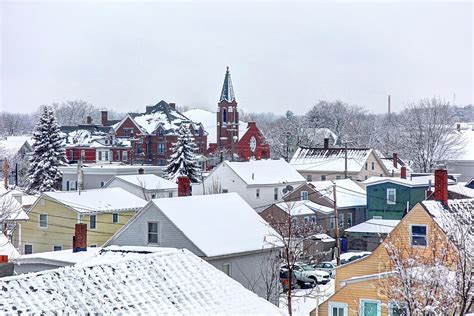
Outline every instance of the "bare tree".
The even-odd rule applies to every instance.
[[[205,188],[205,192],[202,193],[207,195],[212,194],[218,194],[223,193],[221,183],[218,177],[212,177],[210,185],[207,186],[207,188]]]
[[[4,231],[7,223],[15,220],[21,210],[22,206],[15,198],[10,191],[6,190],[0,193],[0,231]]]

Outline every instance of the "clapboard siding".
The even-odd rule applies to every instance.
[[[141,213],[132,223],[112,240],[110,244],[114,245],[145,246],[156,246],[178,248],[178,249],[185,248],[192,252],[199,257],[205,255],[155,206],[152,203],[147,208],[143,209]],[[159,244],[148,244],[148,222],[159,222]]]

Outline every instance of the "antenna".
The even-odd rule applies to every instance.
[[[391,113],[391,97],[389,93],[388,98],[388,115],[392,114]]]

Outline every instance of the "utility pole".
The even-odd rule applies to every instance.
[[[336,265],[339,266],[340,264],[340,250],[339,231],[339,220],[337,207],[336,192],[336,184],[337,183],[333,182],[333,198],[334,202],[333,207],[334,207],[335,225],[335,229],[336,249],[335,253],[336,257]]]
[[[291,134],[292,133],[288,132],[286,134],[286,153],[287,159],[286,159],[289,164],[290,159],[289,154],[290,156],[290,141],[289,141]]]
[[[347,172],[348,174],[348,159],[347,148],[347,144],[354,143],[351,141],[345,141],[347,142],[343,142],[344,146],[345,158],[345,164],[344,175],[344,179],[347,179],[348,177]]]

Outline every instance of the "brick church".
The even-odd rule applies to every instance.
[[[270,154],[269,145],[265,143],[265,138],[254,122],[248,122],[245,131],[240,125],[238,107],[233,88],[229,67],[227,67],[223,85],[216,113],[217,143],[209,143],[209,152],[219,152],[223,158],[228,159],[248,160],[253,159],[266,159],[270,158]]]

